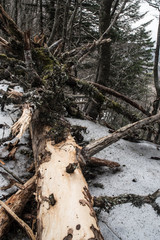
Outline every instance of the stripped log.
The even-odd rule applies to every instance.
[[[83,239],[87,240],[92,239],[102,240],[103,238],[98,227],[95,213],[93,209],[93,200],[89,192],[87,184],[84,178],[77,160],[76,151],[77,145],[72,137],[68,135],[65,140],[55,144],[55,141],[49,137],[49,127],[41,127],[38,120],[37,124],[32,121],[31,131],[34,156],[36,161],[37,181],[37,200],[38,204],[37,221],[37,240],[49,240],[53,239],[60,240],[64,239],[67,240],[71,239],[78,240]]]

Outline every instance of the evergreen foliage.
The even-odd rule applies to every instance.
[[[129,96],[133,96],[136,100],[136,98],[142,99],[142,97],[145,93],[147,89],[150,78],[150,74],[153,66],[153,42],[150,35],[150,32],[146,30],[146,26],[151,23],[148,22],[137,27],[134,27],[134,23],[143,18],[146,14],[140,14],[139,10],[140,8],[140,1],[129,1],[128,5],[123,13],[120,17],[112,30],[111,36],[112,40],[111,51],[111,63],[110,80],[108,86],[113,88]]]

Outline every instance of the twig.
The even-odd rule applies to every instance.
[[[23,229],[25,229],[25,230],[27,234],[30,238],[30,239],[35,240],[36,240],[36,239],[31,228],[21,219],[7,206],[4,202],[0,200],[0,204],[8,213],[10,215],[20,224]]]
[[[106,30],[100,37],[97,41],[93,41],[93,43],[89,45],[89,46],[86,51],[86,53],[82,55],[78,61],[78,63],[82,62],[84,59],[84,57],[85,59],[92,50],[93,52],[93,49],[96,49],[94,48],[102,44],[104,40],[106,40],[106,42],[110,42],[112,40],[110,39],[104,39],[105,36],[109,33],[113,26],[116,22],[119,16],[123,10],[128,0],[124,0],[124,1],[119,11],[115,16],[113,20],[109,26]]]
[[[101,42],[105,35],[107,35],[109,33],[113,26],[116,22],[119,16],[123,10],[128,0],[124,0],[124,1],[119,11],[116,15],[112,22],[106,30],[101,36],[98,41],[100,41]]]
[[[22,184],[24,184],[24,182],[18,177],[13,173],[5,167],[0,164],[1,169],[2,168],[14,178],[19,182]]]

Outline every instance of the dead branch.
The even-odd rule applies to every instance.
[[[130,134],[141,128],[145,125],[145,126],[155,122],[159,122],[160,120],[160,113],[159,113],[155,115],[147,118],[145,118],[137,122],[130,124],[127,125],[114,132],[114,133],[107,136],[94,141],[83,148],[82,151],[85,156],[88,157],[92,156],[108,146],[122,138],[125,137]]]
[[[92,52],[99,46],[103,44],[109,43],[112,40],[108,38],[109,39],[103,39],[103,40],[99,42],[100,41],[94,41],[93,43],[89,43],[71,50],[71,51],[63,53],[62,56],[63,59],[65,60],[67,58],[73,57],[77,59],[80,62],[82,62],[87,55]]]
[[[5,38],[0,37],[0,43],[2,46],[6,46],[10,43],[4,39]]]
[[[140,118],[132,111],[127,109],[119,103],[114,100],[112,100],[107,97],[105,97],[105,101],[101,108],[101,110],[105,110],[109,108],[112,109],[119,114],[121,114],[125,117],[131,122],[135,122],[140,120]]]
[[[103,45],[101,44],[105,44],[111,42],[111,40],[109,37],[108,39],[104,39],[100,41],[98,40],[99,41],[95,41],[91,44],[90,45],[83,53],[82,55],[81,53],[81,56],[78,61],[78,63],[82,62],[88,55],[89,54],[94,51],[97,47]]]
[[[159,189],[152,194],[149,194],[145,196],[138,195],[134,194],[123,194],[118,196],[112,197],[106,196],[94,197],[94,206],[97,207],[103,208],[109,212],[114,206],[127,203],[131,203],[136,207],[140,207],[145,204],[150,204],[157,213],[160,214],[160,208],[156,202],[156,199],[160,197],[160,189]]]
[[[106,30],[101,36],[98,40],[100,42],[101,42],[105,35],[106,36],[108,34],[116,22],[119,16],[122,12],[128,0],[124,0],[124,1],[119,11],[115,16],[113,20],[109,26]]]
[[[13,37],[19,41],[21,42],[23,39],[23,32],[19,30],[16,24],[5,11],[0,3],[0,22],[1,20],[0,28],[6,35],[13,38]]]
[[[30,238],[30,239],[35,240],[36,240],[36,239],[33,233],[31,228],[21,219],[9,208],[11,207],[8,207],[8,205],[4,203],[4,202],[0,200],[0,204],[6,211],[10,216],[12,216],[13,219],[14,217],[14,221],[15,219],[26,232],[27,234]]]
[[[48,40],[47,44],[49,47],[52,43],[55,37],[57,29],[57,27],[59,23],[60,17],[59,18],[60,10],[60,0],[57,0],[56,5],[57,5],[55,11],[54,23],[52,29],[50,36]]]
[[[48,47],[48,50],[51,52],[56,48],[60,45],[59,44],[63,43],[62,42],[62,39],[60,39],[58,40],[52,44],[52,45]]]
[[[65,56],[65,58],[69,56],[70,55],[72,55],[72,57],[74,53],[74,56],[77,51],[78,49],[78,53],[76,57],[77,58],[79,63],[83,61],[88,55],[90,53],[93,51],[99,46],[106,43],[108,43],[112,40],[110,38],[106,39],[104,39],[104,35],[105,37],[110,31],[113,26],[116,22],[119,16],[123,10],[126,4],[127,0],[124,0],[124,1],[119,11],[116,15],[112,22],[108,28],[106,30],[101,36],[98,40],[94,41],[93,42],[79,48],[73,50],[69,53],[65,53],[64,52],[63,57]]]
[[[30,179],[24,184],[24,189],[22,190],[20,190],[13,195],[5,202],[16,215],[20,215],[29,199],[33,193],[33,192],[35,189],[35,184],[36,178],[35,176]],[[0,239],[1,239],[3,235],[7,232],[9,225],[12,223],[13,219],[11,219],[6,211],[2,208],[0,210]]]
[[[21,99],[23,95],[23,93],[15,91],[16,90],[9,89],[9,91],[7,93],[8,97],[7,98]]]
[[[132,106],[136,108],[146,115],[147,116],[151,116],[151,114],[143,108],[144,107],[140,105],[136,103],[136,102],[122,94],[118,92],[113,89],[106,87],[100,84],[93,82],[89,81],[87,81],[91,84],[97,87],[98,88],[103,90],[109,94],[110,94],[114,96],[123,100],[128,103]]]
[[[24,184],[24,182],[16,175],[7,168],[4,166],[0,164],[1,169],[2,168],[10,175],[15,179],[22,184]],[[3,163],[2,162],[2,164],[3,164]]]
[[[108,159],[102,159],[94,157],[90,157],[92,158],[89,158],[87,164],[95,166],[106,166],[110,168],[115,168],[120,167],[120,164],[116,162],[107,160]]]
[[[128,119],[132,122],[135,122],[140,120],[140,118],[138,118],[134,112],[130,111],[125,108],[119,103],[106,97],[95,87],[90,83],[86,81],[75,78],[71,76],[68,80],[67,84],[72,86],[73,85],[82,92],[89,96],[95,101],[102,104],[103,102],[102,110],[109,108],[110,108],[126,117]]]

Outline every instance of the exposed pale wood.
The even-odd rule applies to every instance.
[[[23,108],[23,112],[22,115],[16,123],[12,126],[11,131],[12,129],[12,133],[14,136],[15,134],[17,138],[20,139],[24,133],[25,131],[29,126],[31,120],[32,112],[31,108],[29,104],[25,104]]]
[[[7,91],[8,98],[22,98],[23,94],[23,93],[10,89],[9,89],[8,93]]]
[[[24,184],[24,189],[22,190],[20,190],[13,195],[5,202],[15,214],[20,215],[24,208],[27,202],[35,189],[35,184],[36,178],[35,176],[30,179]],[[3,208],[0,208],[0,240],[2,237],[7,231],[9,227],[13,220]]]
[[[37,126],[37,123],[32,122],[31,133],[32,131],[32,147],[36,161],[37,177],[37,200],[38,204],[37,221],[37,240],[50,240],[54,239],[59,240],[65,239],[66,240],[72,239],[76,240],[85,239],[87,240],[92,239],[102,240],[103,238],[97,225],[97,221],[95,213],[93,209],[93,200],[89,192],[87,184],[82,174],[76,155],[77,150],[75,149],[78,147],[73,138],[69,135],[65,141],[56,144],[47,137],[48,128],[46,127]],[[69,164],[76,166],[73,171],[66,172]],[[42,129],[39,132],[39,127]]]
[[[1,164],[5,165],[5,164],[1,159],[0,162]]]
[[[85,155],[87,157],[93,156],[95,154],[113,143],[126,136],[136,131],[136,130],[141,128],[142,126],[147,125],[151,123],[158,122],[160,121],[160,113],[159,113],[155,115],[144,119],[139,121],[132,124],[129,124],[125,126],[114,132],[114,133],[107,136],[94,141],[89,144],[82,149],[83,155]]]
[[[60,39],[58,40],[52,44],[52,45],[48,47],[49,51],[51,51],[51,52],[56,48],[57,48],[60,43],[62,43],[62,39]]]
[[[15,221],[16,220],[22,227],[23,228],[24,228],[27,234],[30,238],[30,239],[35,240],[36,240],[36,239],[31,228],[21,219],[11,210],[9,206],[2,201],[0,199],[0,204],[6,211],[11,217],[12,215],[12,219],[13,217]]]

